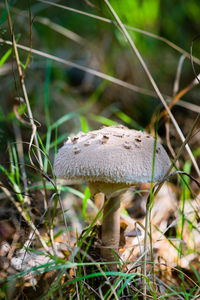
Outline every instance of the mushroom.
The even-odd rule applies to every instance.
[[[157,140],[155,151],[154,148],[154,138],[148,134],[137,130],[131,130],[124,126],[119,125],[100,128],[99,130],[89,132],[85,135],[79,134],[76,137],[76,146],[74,146],[74,139],[69,139],[59,151],[55,159],[54,166],[55,175],[60,178],[75,180],[83,180],[88,182],[92,198],[100,192],[105,195],[101,236],[102,241],[101,256],[106,261],[114,261],[114,256],[112,250],[118,250],[119,246],[120,232],[120,204],[115,197],[116,192],[135,184],[149,182],[152,180],[152,165],[154,154],[155,158],[153,180],[154,182],[162,179],[166,173],[170,165],[170,161],[166,152],[162,145]],[[116,265],[111,269],[116,271]]]

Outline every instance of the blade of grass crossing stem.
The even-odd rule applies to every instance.
[[[1,57],[0,62],[0,67],[5,63],[11,54],[12,52],[12,48],[11,48],[7,50],[5,54]]]
[[[85,219],[86,215],[86,211],[88,199],[90,198],[90,191],[89,187],[86,187],[84,194],[83,202],[82,213],[83,218]]]
[[[15,176],[16,182],[18,185],[19,187],[20,185],[20,174],[18,160],[17,154],[16,150],[15,145],[12,145],[11,147],[13,155],[15,170]]]

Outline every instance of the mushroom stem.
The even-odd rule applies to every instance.
[[[111,198],[106,198],[105,196],[105,202],[103,212],[102,233],[102,246],[106,248],[101,248],[101,255],[103,259],[107,262],[111,262],[116,261],[116,259],[113,253],[113,250],[117,252],[119,247],[120,233],[120,201],[118,197],[117,196],[117,200],[115,197]],[[117,264],[112,264],[109,268],[110,270],[115,271],[117,270]]]

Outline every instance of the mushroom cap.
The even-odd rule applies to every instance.
[[[76,136],[67,140],[64,145],[59,151],[55,159],[54,166],[55,175],[60,178],[75,180],[83,180],[91,182],[122,183],[129,185],[139,183],[150,182],[152,178],[152,171],[153,159],[155,157],[153,182],[162,179],[166,173],[170,165],[170,160],[163,146],[156,140],[156,152],[154,149],[154,138],[148,134],[137,130],[131,130],[124,126],[120,125],[113,126],[106,127],[86,133],[81,132]]]

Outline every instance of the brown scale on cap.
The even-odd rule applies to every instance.
[[[108,139],[109,139],[109,135],[108,134],[104,134],[103,137],[103,138]]]
[[[139,149],[141,148],[141,145],[135,142],[134,141],[134,146]]]
[[[81,137],[85,137],[87,134],[81,131],[79,134]]]
[[[125,142],[123,145],[124,148],[127,149],[131,149],[132,148],[129,142]]]
[[[73,148],[74,152],[73,150],[74,154],[77,154],[81,152],[81,149],[76,146],[73,146]]]
[[[91,141],[86,141],[84,144],[84,146],[89,146],[91,143]]]
[[[141,142],[141,138],[138,138],[138,136],[135,140],[135,141],[140,143]]]
[[[109,135],[107,134],[103,135],[103,138],[101,140],[101,144],[106,144],[107,143],[109,139]]]
[[[72,138],[72,143],[75,144],[78,142],[79,138],[80,137],[76,136]]]
[[[114,136],[122,138],[124,137],[124,134],[114,134]]]
[[[159,146],[156,150],[156,153],[160,154],[161,152],[161,150]]]
[[[91,138],[93,138],[93,139],[97,137],[97,134],[95,133],[91,133]]]

